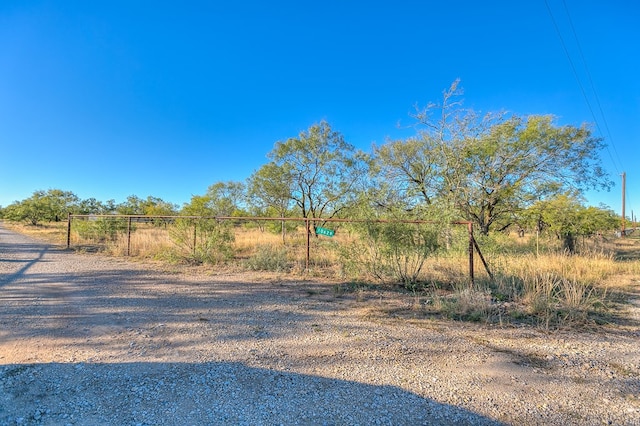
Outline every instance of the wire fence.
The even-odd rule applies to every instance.
[[[274,251],[274,247],[288,246],[306,271],[321,263],[323,258],[340,255],[341,259],[348,259],[350,264],[365,265],[375,275],[384,275],[390,268],[398,273],[402,281],[409,281],[417,279],[425,259],[438,252],[454,249],[464,252],[468,260],[467,281],[474,284],[476,272],[475,254],[491,279],[491,272],[474,236],[472,222],[458,221],[445,224],[430,220],[317,218],[267,217],[111,215],[89,215],[69,214],[66,241],[68,247],[117,247],[119,253],[130,257],[134,251],[141,252],[154,247],[165,246],[165,253],[179,253],[194,260],[214,263],[226,259],[251,258],[261,249],[268,261],[274,262],[281,252]]]

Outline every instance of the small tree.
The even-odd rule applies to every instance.
[[[124,215],[159,216],[172,216],[176,214],[178,209],[177,205],[165,201],[158,197],[148,196],[145,200],[134,195],[130,195],[124,203],[119,204],[116,208],[116,213]],[[161,225],[166,223],[164,219],[155,218],[151,221],[157,226]]]
[[[190,216],[213,216],[213,212],[209,205],[210,200],[209,196],[193,195],[189,203],[185,203],[182,208],[180,212],[181,215]]]
[[[51,216],[48,220],[53,221],[59,221],[67,217],[67,215],[73,211],[79,201],[79,197],[70,191],[65,191],[58,189],[49,189],[45,194],[44,198],[49,206]]]
[[[286,217],[290,210],[293,202],[293,175],[288,164],[279,165],[273,162],[270,162],[259,169],[248,179],[247,188],[247,192],[249,203],[253,206],[256,211],[265,213],[271,211],[280,217]],[[287,229],[285,220],[280,223],[280,230],[283,243],[284,243]]]
[[[620,218],[615,211],[604,205],[597,207],[591,206],[581,209],[578,214],[579,224],[579,230],[580,234],[590,236],[602,232],[616,230],[620,228]]]
[[[541,202],[538,207],[541,212],[542,221],[547,225],[549,230],[555,234],[563,243],[563,248],[569,253],[573,254],[575,251],[575,242],[580,226],[579,212],[583,208],[578,199],[570,194],[563,194],[547,201]]]
[[[181,210],[181,215],[206,216],[235,216],[244,214],[245,186],[242,182],[227,181],[229,182],[218,182],[209,186],[206,195],[196,195],[192,196],[190,203],[185,204]]]
[[[141,205],[142,209],[144,215],[153,216],[171,216],[177,213],[178,208],[175,204],[165,201],[159,197],[148,196],[146,200],[142,201]]]
[[[144,200],[135,195],[128,196],[126,201],[120,204],[116,208],[117,214],[128,215],[144,215]]]
[[[5,219],[16,222],[25,221],[32,225],[36,225],[43,220],[46,215],[45,211],[38,208],[38,207],[34,202],[34,200],[28,200],[16,201],[5,208],[3,215]]]
[[[217,216],[232,216],[245,215],[246,188],[244,182],[230,181],[225,182],[218,182],[208,187],[206,196],[209,198],[208,206],[213,214]]]
[[[341,134],[332,130],[327,122],[323,121],[312,126],[306,131],[301,132],[297,138],[291,138],[283,142],[277,142],[268,156],[272,161],[272,165],[265,173],[267,178],[274,181],[274,187],[278,187],[276,180],[283,180],[283,192],[290,183],[290,198],[295,204],[304,218],[333,218],[355,201],[359,189],[364,182],[369,166],[369,160],[367,156],[345,141]],[[283,174],[275,175],[276,171]]]
[[[214,219],[201,219],[179,218],[170,229],[170,235],[178,250],[178,254],[181,258],[191,262],[216,264],[225,260],[230,259],[233,255],[233,247],[234,235],[227,222],[219,222]]]
[[[619,219],[617,214],[605,206],[596,207],[590,206],[586,208],[583,204],[584,200],[576,192],[561,194],[548,199],[536,202],[521,215],[523,227],[536,228],[539,232],[546,231],[550,232],[562,241],[564,250],[571,254],[575,252],[575,243],[578,236],[591,236],[599,233],[619,229]]]

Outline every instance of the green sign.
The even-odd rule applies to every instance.
[[[322,235],[330,237],[332,237],[335,235],[335,231],[333,230],[320,227],[316,227],[315,230],[316,234],[318,235]]]

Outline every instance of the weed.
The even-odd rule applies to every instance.
[[[254,254],[245,261],[245,265],[247,269],[257,271],[263,271],[284,272],[290,269],[286,247],[275,247],[271,245],[259,245],[256,249]]]

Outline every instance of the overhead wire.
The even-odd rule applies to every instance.
[[[586,60],[576,31],[567,5],[565,0],[563,0],[563,5],[568,19],[569,25],[573,34],[583,65],[593,93],[608,136],[609,138],[610,144],[617,160],[622,169],[624,168],[617,151],[612,134],[611,134],[609,126],[601,104],[599,96],[594,84],[591,73]]]
[[[561,45],[568,60],[573,73],[584,98],[586,104],[590,112],[598,131],[602,135],[604,135],[598,121],[590,102],[585,89],[581,81],[578,73],[565,42],[552,10],[549,4],[548,0],[545,0],[545,4],[557,34],[560,40]],[[612,163],[618,174],[620,174],[620,171],[616,162],[607,143],[605,146]]]
[[[607,144],[607,150],[610,145],[621,168],[624,171],[624,166],[619,156],[605,115],[589,69],[580,43],[567,5],[566,0],[562,0],[566,15],[578,49],[583,65],[593,93],[609,139],[609,144]],[[629,192],[627,187],[624,184],[624,198],[629,199]],[[626,172],[620,173],[615,164],[614,166],[622,178],[624,181],[626,177]]]

